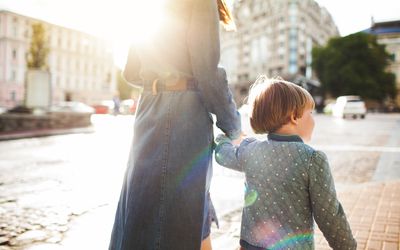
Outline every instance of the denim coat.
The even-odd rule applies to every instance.
[[[134,128],[134,136],[115,218],[109,249],[136,249],[145,250],[149,249],[194,250],[200,249],[201,241],[209,235],[210,220],[213,210],[208,191],[212,173],[211,167],[213,146],[213,120],[210,113],[214,113],[217,118],[216,124],[232,139],[240,134],[240,118],[228,87],[225,70],[218,68],[219,56],[219,19],[215,0],[166,0],[167,17],[162,28],[151,41],[131,47],[123,75],[129,83],[141,86],[151,83],[154,78],[186,77],[194,79],[195,89],[183,91],[161,91],[154,95],[151,91],[143,91],[139,101]]]

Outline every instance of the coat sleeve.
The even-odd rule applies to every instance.
[[[229,137],[226,136],[221,134],[222,135],[218,135],[216,139],[215,158],[218,164],[220,164],[220,165],[234,170],[243,172],[244,171],[241,163],[239,152],[239,147],[233,145],[232,142]]]
[[[309,167],[310,171],[309,188],[312,208],[315,221],[330,245],[334,249],[356,250],[357,244],[353,236],[343,208],[337,198],[333,179],[326,156],[325,154],[319,151],[315,151],[312,156]]]
[[[193,4],[188,33],[188,47],[192,70],[193,75],[197,82],[201,97],[208,112],[215,114],[217,118],[217,126],[227,135],[233,139],[237,138],[240,134],[241,128],[240,119],[240,115],[237,111],[236,106],[232,98],[232,95],[229,89],[225,70],[218,67],[220,57],[219,20],[217,8],[217,1],[213,0],[193,0]]]
[[[129,51],[126,64],[124,69],[122,73],[122,76],[125,80],[127,82],[135,87],[140,86],[140,80],[141,82],[140,75],[140,69],[141,65],[140,60],[138,54],[134,45],[132,45],[129,50]]]

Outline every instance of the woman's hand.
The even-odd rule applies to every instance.
[[[239,137],[236,139],[232,141],[232,144],[237,146],[240,145],[240,144],[246,136],[246,134],[242,131]]]

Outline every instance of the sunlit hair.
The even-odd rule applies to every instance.
[[[309,92],[296,84],[286,81],[281,78],[274,78],[270,79],[263,75],[262,74],[251,87],[248,100],[248,104],[250,105],[250,123],[254,132],[260,134],[274,132],[290,121],[291,116],[293,114],[295,118],[301,118],[305,110],[308,108],[315,109],[315,104],[313,99]]]
[[[234,22],[233,17],[229,9],[226,4],[225,0],[217,0],[218,6],[219,19],[223,24],[226,30],[230,31],[232,30],[236,30],[236,26]]]

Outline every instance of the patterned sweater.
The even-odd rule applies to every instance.
[[[251,138],[245,139],[240,146],[233,146],[230,139],[223,135],[217,136],[216,159],[220,165],[245,173],[246,182],[245,201],[242,215],[241,242],[264,249],[314,249],[313,233],[315,220],[330,245],[334,249],[356,249],[357,244],[353,236],[341,204],[337,198],[334,183],[326,156],[323,152],[318,151],[303,143],[300,137],[295,135],[287,136],[275,134],[268,134],[268,140],[259,140]]]

